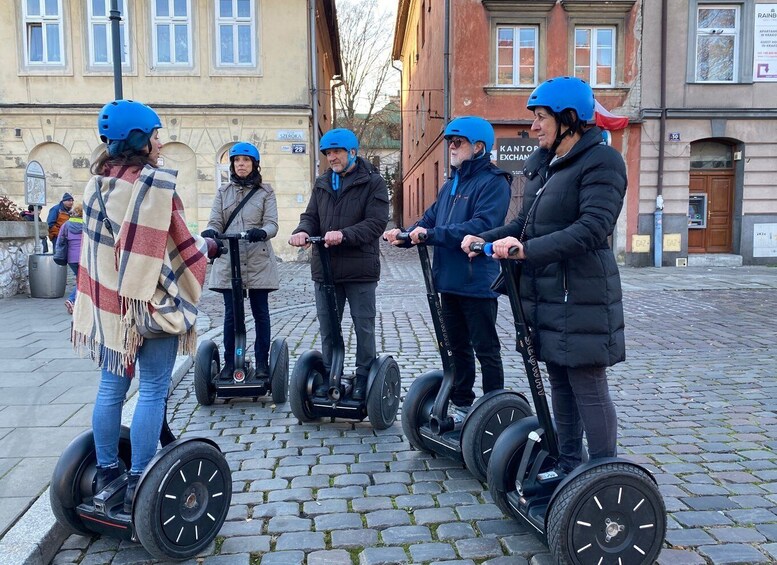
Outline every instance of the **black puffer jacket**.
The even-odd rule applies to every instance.
[[[529,158],[524,173],[527,177],[523,209],[517,218],[505,226],[480,234],[489,242],[509,236],[520,238],[523,232],[525,255],[520,285],[524,308],[537,337],[537,349],[540,360],[570,367],[610,366],[625,359],[624,323],[621,286],[618,268],[607,239],[613,231],[623,203],[627,182],[625,163],[617,150],[602,144],[601,129],[589,129],[567,154],[551,164],[547,150],[539,149]]]
[[[379,240],[388,223],[389,201],[385,181],[375,168],[362,158],[358,156],[356,169],[341,178],[341,186],[337,192],[332,189],[332,169],[328,170],[316,179],[311,197],[306,210],[300,217],[300,223],[293,233],[304,232],[311,236],[322,236],[329,231],[341,231],[345,237],[340,245],[329,248],[333,273],[335,282],[376,282],[380,277]],[[314,246],[311,267],[313,281],[323,282],[320,259]]]

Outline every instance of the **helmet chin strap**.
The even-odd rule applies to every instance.
[[[553,144],[550,149],[551,154],[555,154],[557,149],[563,140],[567,137],[572,135],[572,128],[569,126],[565,132],[561,133],[561,125],[560,122],[557,126],[557,131],[555,140]]]

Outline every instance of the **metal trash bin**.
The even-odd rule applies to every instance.
[[[31,298],[60,298],[64,296],[67,279],[67,267],[55,263],[51,254],[34,254],[29,256],[29,261],[28,266]]]

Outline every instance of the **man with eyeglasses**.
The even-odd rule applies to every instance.
[[[495,138],[493,127],[483,117],[463,116],[450,121],[443,133],[450,152],[451,174],[440,190],[437,199],[418,222],[409,229],[411,241],[416,245],[425,234],[425,243],[436,246],[433,262],[434,283],[440,295],[444,322],[449,331],[455,370],[454,384],[450,399],[454,417],[463,415],[474,402],[475,356],[481,364],[484,394],[505,387],[499,340],[495,325],[497,313],[497,295],[490,287],[499,271],[498,263],[484,256],[469,259],[460,247],[461,240],[474,229],[485,231],[502,225],[509,206],[511,175],[491,163],[490,154]],[[396,238],[399,228],[384,232],[384,238],[394,245],[403,245]]]

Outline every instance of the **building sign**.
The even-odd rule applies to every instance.
[[[757,82],[777,81],[777,4],[755,4],[754,61],[754,71],[753,80]]]
[[[305,154],[306,152],[306,144],[302,143],[295,143],[291,145],[291,152],[294,154]]]
[[[668,140],[671,142],[679,142],[681,139],[680,132],[670,132],[668,135]]]
[[[526,160],[538,146],[538,140],[526,137],[526,138],[517,137],[519,138],[507,138],[497,139],[496,146],[497,166],[515,176],[522,175],[522,171]]]
[[[302,130],[279,130],[277,133],[277,141],[303,141],[305,137],[305,132]]]
[[[777,223],[768,223],[764,224],[754,224],[753,243],[753,257],[777,257]]]

